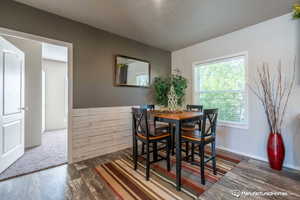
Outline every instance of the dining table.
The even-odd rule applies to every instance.
[[[175,129],[171,128],[171,134],[175,134],[175,138],[176,158],[176,188],[179,192],[181,189],[181,138],[181,126],[183,123],[190,122],[195,122],[201,120],[203,115],[203,112],[188,111],[170,112],[164,112],[157,110],[151,111],[155,121],[168,123],[171,126]]]

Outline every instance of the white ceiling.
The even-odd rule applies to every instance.
[[[16,1],[77,21],[141,42],[153,46],[172,51],[234,31],[290,12],[292,4],[298,0],[16,0]]]

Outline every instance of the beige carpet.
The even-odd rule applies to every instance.
[[[27,174],[36,171],[51,167],[56,166],[63,164],[67,162],[67,130],[61,130],[57,131],[53,131],[44,133],[42,137],[42,145],[37,147],[26,150],[25,154],[18,160],[7,169],[0,174],[0,181],[13,177]]]

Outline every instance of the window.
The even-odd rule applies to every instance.
[[[222,122],[238,125],[247,125],[247,110],[246,77],[246,56],[244,55],[242,56],[237,56],[223,59],[219,59],[214,61],[198,64],[195,65],[194,70],[194,99],[195,103],[203,105],[205,109],[212,108],[219,108],[219,114],[218,119]]]
[[[148,84],[148,75],[146,74],[138,74],[140,75],[136,75],[136,84],[142,86],[147,86]]]

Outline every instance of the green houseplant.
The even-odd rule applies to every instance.
[[[296,19],[300,19],[300,4],[295,4],[293,7],[293,18]]]
[[[168,94],[172,85],[174,87],[177,98],[178,105],[180,106],[182,105],[184,101],[185,91],[187,87],[187,79],[180,75],[180,71],[178,70],[174,70],[174,72],[172,75],[165,77],[156,77],[154,80],[153,85],[155,96],[156,103],[161,106],[167,107],[168,105]]]

